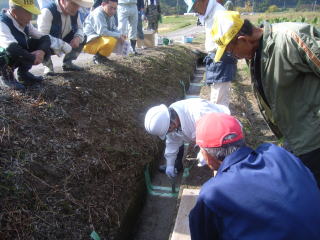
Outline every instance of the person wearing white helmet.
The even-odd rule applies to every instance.
[[[166,139],[165,157],[166,161],[166,167],[165,171],[168,177],[172,178],[175,177],[178,170],[182,170],[183,144],[195,141],[195,127],[196,121],[200,119],[204,115],[211,112],[220,112],[230,114],[230,110],[226,106],[212,103],[206,100],[198,98],[193,98],[175,102],[168,107],[163,104],[150,108],[147,112],[145,118],[145,128],[147,132],[153,135],[159,136],[162,140]],[[198,155],[198,159],[203,157]]]

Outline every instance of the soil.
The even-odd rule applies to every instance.
[[[180,85],[181,80],[187,84],[195,66],[196,56],[192,51],[180,46],[174,46],[147,50],[141,56],[129,57],[114,57],[107,65],[97,66],[88,65],[84,72],[61,73],[48,79],[40,86],[30,88],[24,93],[13,91],[1,91],[0,104],[0,223],[0,239],[88,239],[91,232],[96,231],[102,239],[115,239],[119,236],[129,209],[143,179],[143,170],[145,165],[161,155],[163,146],[160,140],[145,133],[143,122],[146,110],[151,106],[161,103],[169,104],[181,98],[184,94]]]
[[[121,58],[115,57],[105,66],[87,65],[85,71],[80,73],[61,73],[46,80],[43,85],[31,88],[25,93],[13,91],[1,91],[0,103],[0,239],[89,239],[91,231],[96,231],[102,239],[132,239],[124,233],[130,224],[127,220],[136,216],[133,209],[139,210],[144,203],[142,198],[138,207],[132,203],[143,196],[144,187],[143,171],[146,164],[163,157],[163,142],[147,134],[144,129],[143,121],[146,110],[150,107],[160,103],[169,104],[182,98],[183,92],[180,83],[180,79],[187,85],[196,63],[196,57],[193,51],[180,46],[171,46],[162,48],[144,50],[142,56]],[[237,78],[232,85],[230,110],[243,124],[248,145],[255,147],[264,141],[273,142],[277,141],[261,116],[251,89],[248,67],[244,61],[239,61]],[[143,234],[152,228],[159,232],[158,239],[167,239],[176,210],[176,200],[161,201],[162,205],[155,209],[159,201],[151,199],[154,203],[147,210],[147,214],[156,216],[156,210],[169,217],[162,220],[156,220],[142,226],[145,230],[140,239],[157,239],[153,236]],[[187,187],[199,187],[214,174],[208,167],[197,168],[195,160],[185,162],[185,167],[191,167],[190,175],[180,183]],[[201,97],[209,99],[210,87],[204,86],[201,91]],[[188,48],[202,50],[204,45],[194,44],[186,44]],[[195,158],[196,151],[191,145],[187,158]]]

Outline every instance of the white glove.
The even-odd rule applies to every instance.
[[[207,163],[202,154],[200,150],[199,153],[197,155],[198,164],[197,165],[198,167],[202,167],[206,165]]]
[[[145,14],[143,12],[141,15],[141,20],[144,21],[145,19]]]
[[[167,166],[166,169],[166,175],[170,178],[174,178],[176,175],[175,171],[174,166]]]
[[[72,50],[72,49],[71,45],[66,42],[64,42],[62,46],[62,49],[61,50],[66,54],[71,52]]]
[[[63,53],[66,54],[70,52],[71,52],[72,48],[71,45],[66,42],[63,41],[63,40],[50,36],[51,44],[51,46],[50,46],[54,53],[56,55],[60,57]]]

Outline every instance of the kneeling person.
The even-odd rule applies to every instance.
[[[58,42],[65,45],[69,45],[72,47],[72,51],[64,56],[62,67],[64,71],[80,71],[84,69],[76,65],[71,62],[77,58],[82,50],[85,43],[85,38],[83,33],[83,29],[79,14],[79,8],[81,7],[90,8],[92,4],[92,0],[55,0],[55,1],[45,6],[41,9],[41,13],[37,19],[38,27],[39,31],[44,34],[48,34]],[[51,60],[44,62],[45,68],[45,74],[49,75],[53,75],[54,73],[53,65]]]
[[[97,64],[105,62],[110,55],[114,49],[118,40],[122,43],[126,38],[117,30],[116,21],[114,16],[117,11],[118,0],[103,0],[101,6],[97,7],[94,11],[92,11],[85,21],[84,26],[84,31],[87,37],[87,43],[84,47],[84,52],[91,54],[95,54],[93,61]]]
[[[2,59],[0,67],[1,71],[1,86],[5,88],[9,88],[17,90],[23,90],[25,85],[32,85],[43,80],[43,78],[35,76],[29,72],[32,65],[37,65],[43,62],[44,59],[50,57],[50,44],[51,44],[49,36],[41,34],[30,22],[33,14],[39,14],[40,10],[35,6],[33,0],[26,1],[20,0],[9,0],[9,10],[3,11],[0,15],[0,47],[2,48],[1,59]],[[19,82],[14,78],[14,68],[18,68],[17,74]]]

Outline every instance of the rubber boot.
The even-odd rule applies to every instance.
[[[0,88],[7,89],[11,89],[20,91],[24,91],[25,89],[24,85],[20,83],[15,79],[13,69],[9,66],[6,64],[2,66],[0,66],[0,71],[1,75],[0,80]]]
[[[133,50],[134,55],[141,55],[141,53],[138,53],[136,50],[136,42],[138,41],[134,40],[130,40],[131,46]]]

